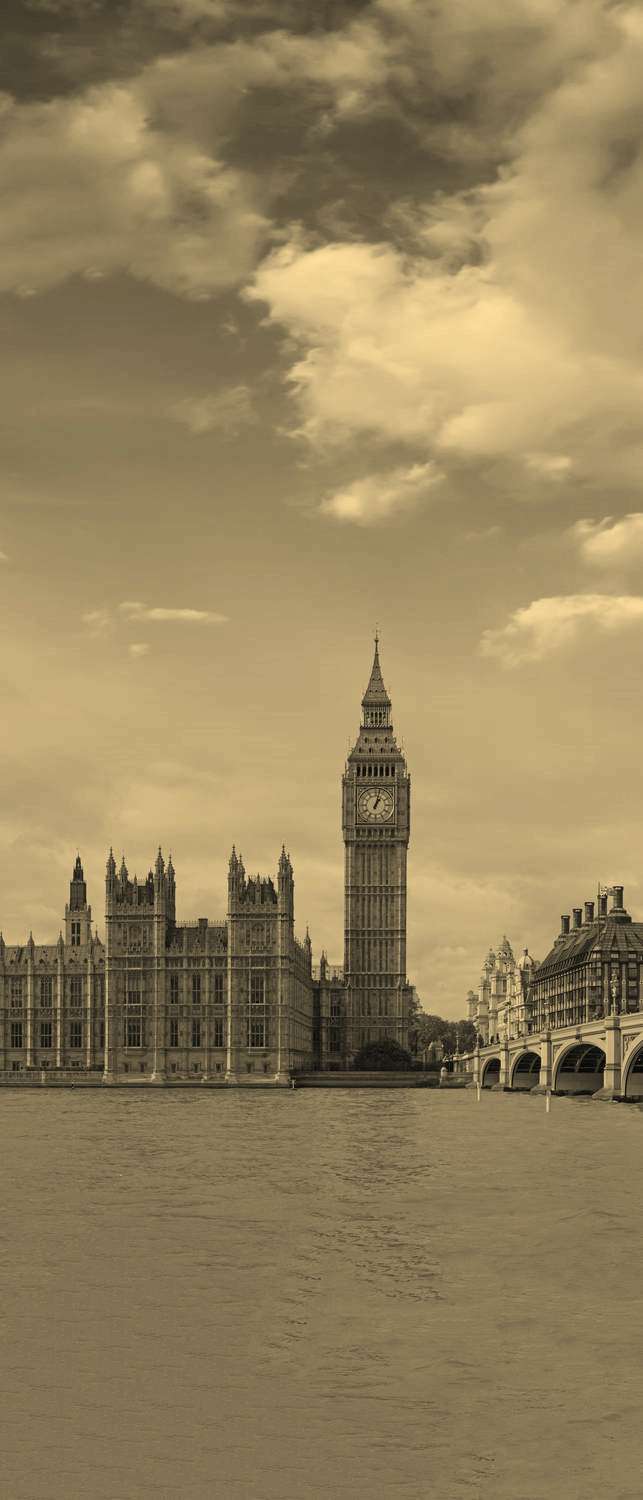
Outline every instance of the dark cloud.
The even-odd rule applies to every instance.
[[[3,9],[3,45],[0,66],[0,86],[21,99],[45,99],[109,79],[126,78],[157,57],[173,55],[196,44],[253,38],[264,31],[286,31],[296,34],[318,34],[341,29],[353,17],[369,9],[370,0],[110,0],[8,0]]]

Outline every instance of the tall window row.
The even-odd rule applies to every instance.
[[[203,976],[200,972],[196,971],[185,976],[185,981],[190,990],[184,990],[184,994],[188,995],[194,1005],[199,1005],[205,997],[205,986],[203,982]],[[225,975],[222,970],[212,972],[210,996],[212,1001],[216,1004],[223,1003],[225,998]],[[181,999],[181,973],[177,971],[170,971],[169,976],[168,998],[170,1004],[178,1004]]]
[[[261,972],[251,972],[247,1032],[247,1047],[252,1048],[264,1049],[267,1044],[267,1028],[266,1007],[265,974]]]
[[[48,1007],[54,1004],[58,992],[55,975],[36,976],[34,987],[34,998],[36,1003],[43,1007]],[[71,1006],[80,1005],[85,1001],[87,992],[83,975],[77,974],[68,977],[66,981],[66,996]],[[11,1009],[21,1009],[27,1002],[27,984],[23,976],[11,976],[9,988],[9,1001]],[[98,1006],[104,1002],[104,975],[93,975],[92,991],[94,1001]]]

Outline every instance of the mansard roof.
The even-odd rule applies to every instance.
[[[34,967],[43,963],[56,965],[57,956],[57,943],[52,944],[34,945],[32,949]],[[29,948],[29,943],[21,945],[7,945],[5,949],[5,962],[10,964],[26,961]]]
[[[34,968],[45,966],[56,966],[59,944],[54,942],[49,944],[34,944],[30,951],[29,944],[15,945],[4,945],[4,958],[5,966],[26,963],[28,952],[32,952]],[[84,964],[86,955],[86,949],[72,948],[65,944],[66,964],[77,961]],[[103,942],[97,937],[92,937],[89,946],[93,950],[103,951]]]
[[[558,939],[537,970],[534,983],[538,984],[543,979],[583,966],[594,955],[626,961],[630,959],[643,963],[643,923],[635,923],[621,913],[617,918],[609,916],[583,926]]]

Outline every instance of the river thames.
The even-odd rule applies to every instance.
[[[447,1091],[158,1092],[4,1091],[0,1096],[3,1150],[2,1283],[3,1308],[2,1495],[7,1500],[322,1500],[335,1495],[365,1500],[567,1499],[640,1500],[643,1435],[641,1420],[643,1115],[638,1108],[553,1098],[549,1116],[541,1097]]]

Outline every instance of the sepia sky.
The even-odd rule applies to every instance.
[[[107,848],[145,875],[160,842],[174,855],[180,916],[224,916],[228,851],[234,839],[250,871],[273,872],[283,840],[295,864],[297,925],[342,961],[343,877],[339,785],[380,626],[382,668],[414,784],[409,883],[409,972],[427,1009],[457,1017],[489,947],[503,936],[543,958],[562,912],[594,896],[597,881],[624,883],[626,904],[643,916],[643,13],[640,6],[580,0],[5,0],[0,112],[0,364],[2,383],[2,776],[0,924],[8,941],[57,935],[76,849],[80,850],[100,931]]]

